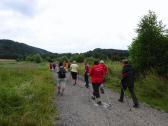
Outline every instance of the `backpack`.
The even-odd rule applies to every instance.
[[[65,73],[66,73],[65,69],[62,67],[59,68],[58,77],[61,78],[65,78],[66,77]]]

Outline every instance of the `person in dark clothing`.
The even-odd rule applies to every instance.
[[[127,88],[128,88],[132,98],[134,105],[133,107],[138,108],[139,106],[139,104],[136,96],[134,90],[134,71],[133,67],[129,64],[128,65],[128,60],[123,60],[123,66],[124,64],[122,72],[122,77],[123,77],[121,81],[121,93],[119,101],[122,102],[123,102],[124,97],[124,93]]]
[[[60,62],[59,65],[59,69],[57,73],[58,73],[58,81],[57,85],[58,89],[57,96],[60,96],[58,95],[63,96],[63,94],[64,92],[67,79],[66,78],[66,71],[64,67],[62,62]]]
[[[89,88],[89,68],[90,70],[89,65],[88,63],[85,63],[85,71],[84,75],[85,85],[86,88]]]
[[[49,63],[49,67],[52,72],[52,63]]]
[[[52,67],[55,73],[56,64],[54,63],[53,62]]]

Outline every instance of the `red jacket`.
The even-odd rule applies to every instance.
[[[100,66],[100,68],[101,66],[104,72],[104,78],[108,73],[108,69],[106,65],[104,64],[99,64]]]
[[[90,74],[92,81],[92,83],[96,84],[99,83],[103,83],[104,79],[104,72],[103,68],[99,65],[94,65],[90,70]]]

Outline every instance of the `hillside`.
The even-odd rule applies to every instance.
[[[111,59],[116,59],[121,58],[128,57],[128,50],[124,50],[110,49],[102,49],[99,48],[95,49],[93,51],[89,51],[83,54],[88,57],[93,56],[97,58],[107,58],[107,57]]]
[[[27,45],[23,43],[16,42],[12,40],[1,39],[0,42],[0,58],[11,59],[23,58],[24,57],[31,54],[35,54],[38,53],[42,55],[49,56],[52,58],[56,58],[64,56],[67,56],[69,58],[77,54],[67,53],[65,53],[61,54],[49,52],[45,50],[31,46]],[[105,59],[103,58],[108,58],[116,60],[123,58],[128,56],[128,51],[126,50],[108,49],[102,49],[98,48],[84,53],[82,54],[86,57],[91,57],[100,58]]]
[[[1,39],[0,42],[0,58],[12,59],[21,58],[31,54],[35,54],[38,53],[42,55],[48,54],[52,52],[49,52],[45,50],[31,46],[27,45],[26,44],[17,42],[10,40]]]

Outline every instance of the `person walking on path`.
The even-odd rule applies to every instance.
[[[90,70],[89,65],[86,61],[85,66],[85,71],[84,75],[85,85],[86,88],[89,88],[89,68]]]
[[[123,102],[124,94],[124,93],[128,86],[128,88],[130,93],[134,104],[133,107],[138,108],[139,106],[139,104],[136,96],[134,90],[134,72],[133,68],[129,63],[128,65],[128,60],[126,59],[124,60],[123,61],[123,66],[122,75],[121,86],[121,90],[120,99],[117,101],[122,102]]]
[[[77,77],[79,67],[77,63],[76,65],[76,61],[73,61],[73,62],[70,67],[71,71],[71,75],[73,80],[74,80],[74,84],[72,85],[76,85]]]
[[[104,77],[104,71],[101,66],[100,66],[98,61],[95,61],[93,66],[90,70],[90,74],[92,82],[93,90],[93,94],[92,99],[95,100],[96,99],[97,104],[99,105],[103,104],[102,103],[100,99],[99,86],[100,88],[101,83],[103,83]]]
[[[56,68],[56,64],[54,63],[53,62],[52,67],[55,73]]]
[[[58,84],[57,82],[58,91],[57,95],[58,95],[62,96],[64,92],[66,83],[66,71],[64,67],[62,61],[61,63],[60,61],[59,66],[57,74],[58,72]]]
[[[49,66],[50,71],[52,71],[52,63],[50,61]]]
[[[104,93],[104,89],[105,79],[108,73],[108,69],[103,60],[100,60],[100,64],[99,65],[101,66],[104,71],[104,80],[100,87],[100,90],[103,95]]]

